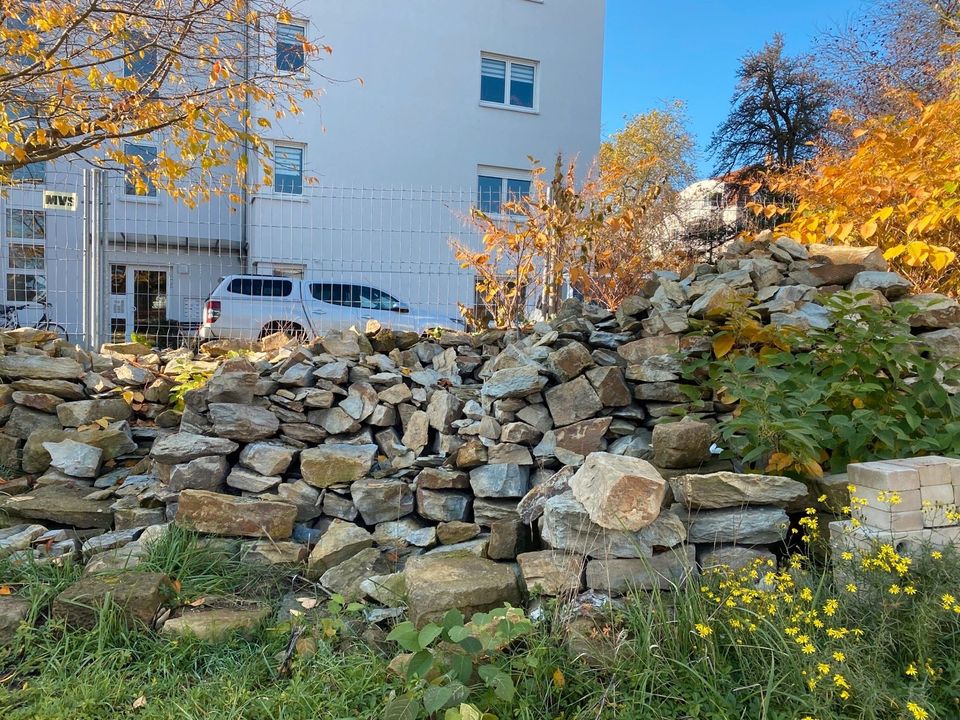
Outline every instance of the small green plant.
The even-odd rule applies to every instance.
[[[686,375],[710,386],[719,401],[736,406],[731,415],[718,426],[724,449],[753,468],[769,471],[789,471],[800,475],[819,476],[825,466],[838,473],[850,462],[955,452],[960,445],[960,396],[951,392],[960,387],[960,371],[940,358],[910,331],[908,319],[918,308],[902,302],[890,307],[873,304],[870,293],[842,292],[823,301],[831,326],[807,329],[782,336],[776,344],[721,346],[720,357],[687,361]]]
[[[186,362],[181,367],[179,373],[174,376],[175,385],[169,393],[169,405],[176,410],[183,410],[184,406],[186,393],[192,390],[200,389],[206,384],[216,371],[216,367],[208,363],[200,363]],[[244,357],[251,355],[250,351],[244,350],[232,350],[222,355],[222,360]]]
[[[188,368],[174,377],[175,385],[170,392],[169,397],[169,403],[174,409],[182,411],[185,405],[185,396],[187,392],[201,388],[208,382],[214,371],[191,369]]]
[[[510,702],[516,691],[511,675],[486,659],[533,629],[522,610],[506,606],[487,613],[475,613],[469,623],[458,609],[445,614],[440,624],[429,623],[419,630],[412,622],[399,623],[386,638],[395,642],[410,655],[405,660],[406,692],[391,699],[384,708],[384,718],[403,720],[432,717],[444,709],[444,720],[489,720],[494,717],[481,711],[470,701],[473,696],[489,692],[499,701]]]

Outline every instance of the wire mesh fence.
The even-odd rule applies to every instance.
[[[461,323],[458,305],[475,308],[475,275],[459,265],[450,244],[452,237],[471,247],[480,243],[476,229],[466,219],[478,202],[489,211],[492,198],[478,198],[476,189],[304,185],[295,192],[239,193],[242,203],[230,202],[227,193],[191,208],[148,185],[146,192],[126,182],[121,170],[52,170],[33,180],[0,188],[0,214],[3,218],[0,324],[6,327],[31,326],[53,329],[72,340],[95,348],[102,342],[140,340],[152,345],[170,346],[212,337],[254,338],[283,327],[314,334],[377,320],[391,328],[420,331],[434,326],[456,327]],[[705,225],[729,226],[730,209],[695,216],[700,233]]]

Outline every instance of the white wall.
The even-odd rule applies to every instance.
[[[185,320],[184,299],[208,294],[220,274],[269,267],[270,262],[303,264],[309,275],[364,280],[424,308],[455,315],[457,301],[473,302],[472,278],[459,268],[448,245],[451,236],[471,237],[462,220],[473,202],[480,165],[527,171],[531,155],[550,168],[557,153],[580,157],[583,168],[593,161],[599,147],[604,0],[307,0],[297,10],[311,20],[308,35],[331,45],[335,52],[311,71],[312,84],[327,91],[317,103],[305,101],[303,116],[285,118],[276,128],[275,137],[306,143],[306,174],[320,181],[301,197],[278,197],[268,190],[250,199],[246,229],[241,212],[219,197],[192,210],[160,193],[156,199],[124,199],[120,171],[112,175],[106,218],[108,261],[171,268],[171,318]],[[82,214],[49,211],[46,245],[48,295],[57,321],[79,330]],[[480,106],[480,59],[485,52],[538,62],[536,112],[526,112]],[[40,207],[41,188],[79,192],[82,164],[51,163],[45,186],[13,191],[0,201],[0,207]],[[248,258],[242,268],[236,256],[246,230]],[[7,247],[4,239],[0,292],[4,292]]]
[[[459,270],[449,248],[450,236],[465,232],[456,214],[468,212],[476,186],[479,165],[529,171],[531,155],[551,169],[557,153],[579,157],[583,170],[593,162],[599,148],[604,0],[350,0],[305,0],[295,11],[311,21],[307,35],[331,45],[334,53],[309,70],[316,83],[326,85],[326,94],[317,104],[306,102],[302,116],[286,118],[275,125],[275,139],[306,143],[305,174],[317,178],[320,188],[305,187],[303,197],[275,196],[268,188],[254,199],[249,218],[250,261],[262,266],[272,261],[301,263],[313,277],[338,272],[357,274],[413,303],[425,302],[444,312],[456,312],[456,300],[472,301],[472,279]],[[480,54],[490,53],[538,62],[535,112],[483,106],[480,101]],[[401,202],[396,188],[412,188]],[[320,74],[342,82],[326,82]],[[387,194],[374,188],[392,188]]]
[[[364,0],[306,0],[296,8],[311,18],[310,37],[321,36],[334,50],[310,71],[319,84],[324,82],[320,75],[344,82],[327,84],[327,94],[316,104],[305,102],[303,115],[281,122],[278,134],[308,143],[307,170],[326,184],[372,184],[459,188],[475,185],[477,164],[527,168],[529,155],[551,165],[557,152],[582,155],[589,163],[599,148],[604,0]],[[480,106],[480,58],[485,51],[539,62],[539,113],[532,113]]]

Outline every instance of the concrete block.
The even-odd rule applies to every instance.
[[[923,509],[921,489],[898,491],[877,490],[869,487],[856,486],[852,496],[859,501],[865,501],[867,507],[878,510],[896,512],[914,512]],[[893,502],[894,494],[899,502]],[[858,501],[855,505],[861,505]]]
[[[899,553],[914,557],[931,550],[944,549],[951,546],[960,548],[960,526],[954,526],[907,531],[898,531],[882,530],[863,526],[855,528],[850,520],[830,522],[828,526],[831,547],[834,553],[834,563],[840,557],[840,553],[847,551],[857,553],[873,552],[879,545],[891,545]]]
[[[878,490],[902,492],[909,490],[918,490],[920,486],[919,472],[917,468],[894,464],[890,462],[877,461],[877,462],[850,464],[847,469],[850,482],[859,488],[864,487]]]
[[[921,486],[932,486],[952,484],[954,468],[960,467],[960,461],[940,456],[929,456],[889,461],[893,464],[916,469],[918,473]]]
[[[853,507],[852,516],[868,527],[882,530],[899,531],[921,530],[924,526],[923,521],[923,514],[920,510],[914,511],[899,512],[888,510],[881,510],[867,506]]]

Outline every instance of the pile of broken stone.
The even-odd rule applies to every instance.
[[[678,587],[704,567],[775,559],[789,533],[790,517],[823,491],[784,477],[741,474],[715,454],[713,424],[732,408],[715,401],[708,387],[691,394],[682,375],[682,357],[710,352],[709,338],[692,331],[691,322],[719,315],[737,295],[747,295],[765,322],[786,326],[818,326],[830,321],[816,297],[843,288],[871,291],[881,303],[906,299],[910,283],[888,270],[878,249],[801,246],[785,238],[735,245],[717,263],[696,265],[684,278],[665,271],[651,276],[642,295],[627,298],[615,312],[570,300],[553,319],[520,331],[445,332],[436,339],[376,327],[328,335],[304,346],[275,335],[255,344],[225,341],[205,344],[198,356],[188,349],[157,351],[132,343],[106,345],[90,353],[32,329],[4,333],[0,370],[0,464],[5,468],[0,500],[7,527],[0,527],[0,554],[18,562],[86,562],[85,577],[54,609],[87,606],[100,587],[89,575],[129,572],[171,525],[236,540],[236,550],[249,562],[288,566],[329,593],[371,600],[422,623],[455,606],[468,613],[539,594],[570,596],[586,590],[609,597],[636,590]],[[913,297],[925,309],[914,317],[916,331],[946,356],[960,355],[960,305],[945,296]],[[170,406],[178,375],[212,371],[209,382],[184,394],[182,409]]]

